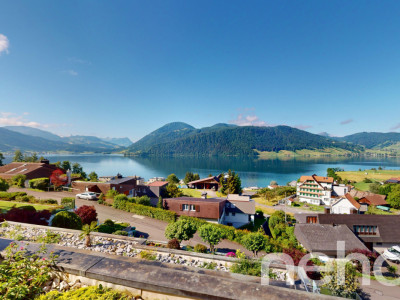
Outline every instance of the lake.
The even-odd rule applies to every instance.
[[[118,155],[47,155],[46,157],[52,162],[67,160],[81,164],[86,174],[94,171],[100,176],[116,175],[118,173],[127,176],[137,175],[147,179],[158,176],[165,177],[174,172],[180,179],[184,178],[186,172],[189,171],[200,174],[201,178],[206,177],[210,174],[217,175],[230,169],[234,170],[240,175],[243,187],[257,186],[264,187],[268,185],[271,180],[276,180],[279,184],[284,185],[289,181],[296,180],[302,175],[309,175],[313,174],[322,175],[326,175],[326,169],[330,167],[337,167],[342,168],[347,171],[382,167],[386,169],[400,169],[400,158],[369,158],[361,157],[339,158],[316,158],[312,159],[301,157],[285,159],[279,159],[261,160],[245,157],[246,158],[230,157],[190,158],[175,158],[157,157],[153,158],[135,157],[126,157]],[[6,158],[5,163],[10,162],[11,158]]]

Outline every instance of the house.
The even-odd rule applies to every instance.
[[[148,183],[150,183],[158,181],[166,181],[166,178],[164,177],[152,177],[154,178],[150,178],[148,181]]]
[[[163,200],[163,204],[166,209],[176,212],[179,216],[183,215],[190,216],[207,220],[207,221],[236,227],[237,228],[247,224],[250,222],[254,222],[255,208],[255,202],[249,196],[229,195],[226,199],[220,198],[206,198],[206,196],[199,198],[184,197],[174,198],[167,198]]]
[[[9,164],[0,167],[0,178],[5,179],[10,179],[16,175],[25,175],[27,180],[38,178],[45,178],[43,177],[49,178],[54,171],[58,169],[55,165],[50,164],[48,160],[43,160],[39,163],[17,162],[13,162]]]
[[[188,185],[189,188],[198,189],[207,189],[218,190],[219,184],[219,177],[217,176],[213,176],[211,177],[205,178],[189,182]]]
[[[87,191],[94,192],[99,194],[101,193],[106,194],[110,190],[115,190],[121,193],[128,195],[135,195],[138,184],[137,183],[141,178],[136,176],[128,177],[124,177],[120,176],[119,178],[115,178],[110,180],[106,182],[97,182],[77,181],[73,181],[70,186],[76,191],[80,193]]]
[[[391,183],[400,184],[400,177],[396,178],[392,178],[388,179],[385,183]]]
[[[361,205],[361,204],[356,201],[348,192],[344,197],[339,198],[336,202],[332,204],[331,209],[331,213],[334,214],[355,214],[360,213]]]
[[[396,229],[400,227],[400,215],[380,215],[358,214],[313,214],[307,215],[305,214],[301,217],[306,220],[306,223],[334,225],[346,225],[353,233],[369,250],[374,250],[381,253],[386,249],[395,245],[400,245],[400,231]]]
[[[225,207],[226,199],[210,199],[186,197],[179,197],[177,198],[167,198],[163,200],[163,204],[164,208],[172,211],[176,212],[178,216],[190,216],[203,219],[213,223],[220,223],[221,218],[223,214]]]
[[[358,200],[359,203],[364,203],[369,206],[388,206],[388,204],[385,199],[386,199],[386,195],[380,195],[371,193],[369,194],[368,194]]]
[[[367,248],[354,234],[346,225],[324,224],[296,224],[295,226],[294,233],[299,243],[309,252],[313,255],[322,253],[329,257],[333,258],[337,257],[338,249],[338,241],[344,241],[345,249],[345,256],[355,249],[369,250]]]
[[[164,196],[166,192],[166,188],[168,184],[168,182],[166,181],[154,181],[145,185],[147,188],[145,194],[151,198],[157,198],[161,196]]]
[[[346,194],[351,191],[351,186],[343,184],[333,184],[332,189],[332,195],[338,197],[344,196]]]
[[[308,176],[301,176],[300,180],[297,184],[297,190],[296,194],[300,202],[306,202],[311,204],[320,205],[322,204],[327,205],[331,205],[332,199],[332,195],[334,180],[332,177],[325,177],[314,175]]]
[[[292,187],[296,187],[297,186],[297,182],[298,181],[294,180],[289,182],[288,183],[287,185]]]

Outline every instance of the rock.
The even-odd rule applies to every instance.
[[[60,279],[58,278],[54,278],[52,285],[52,288],[57,288],[60,284]]]
[[[69,284],[65,281],[63,281],[60,283],[59,290],[61,291],[65,291],[69,289],[70,288]]]

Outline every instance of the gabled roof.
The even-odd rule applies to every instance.
[[[48,176],[50,176],[53,171],[59,169],[54,165],[49,164],[45,163],[38,163],[18,162],[13,162],[11,163],[0,167],[0,177],[2,177],[6,179],[10,178],[13,176],[21,174],[29,176],[28,175],[31,173],[40,170],[44,170],[43,177]]]
[[[370,194],[371,195],[367,195],[359,200],[360,203],[366,203],[370,205],[376,206],[381,205],[385,205],[389,204],[385,201],[386,195]]]
[[[343,225],[317,224],[296,224],[294,232],[299,242],[310,252],[321,252],[330,255],[335,255],[337,250],[337,241],[345,241],[345,249],[346,253],[356,249],[367,249],[365,245],[361,242],[347,226]]]
[[[315,175],[307,176],[301,176],[300,178],[300,182],[304,182],[308,180],[314,180],[318,183],[333,183],[334,181],[333,177],[328,177],[318,176],[314,174]]]
[[[348,193],[347,192],[344,196],[357,210],[361,207],[360,203],[359,203]],[[339,202],[340,200],[339,201],[332,205],[332,206]]]
[[[189,182],[188,184],[193,184],[207,182],[214,180],[217,183],[219,183],[219,178],[217,176],[213,176],[211,177],[205,178]]]
[[[227,200],[226,211],[226,212],[241,213],[253,215],[255,214],[255,202],[254,200],[246,201],[237,201]],[[231,204],[234,204],[234,207],[231,205],[228,207],[228,203]]]
[[[161,187],[169,184],[168,183],[167,181],[154,181],[154,182],[147,184],[147,186],[156,187]]]

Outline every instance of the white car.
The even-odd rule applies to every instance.
[[[78,199],[95,200],[97,199],[96,194],[93,192],[84,192],[86,193],[81,193],[76,195],[76,196]]]
[[[400,262],[400,247],[398,246],[394,246],[390,248],[386,249],[382,255],[385,259],[395,262]]]

